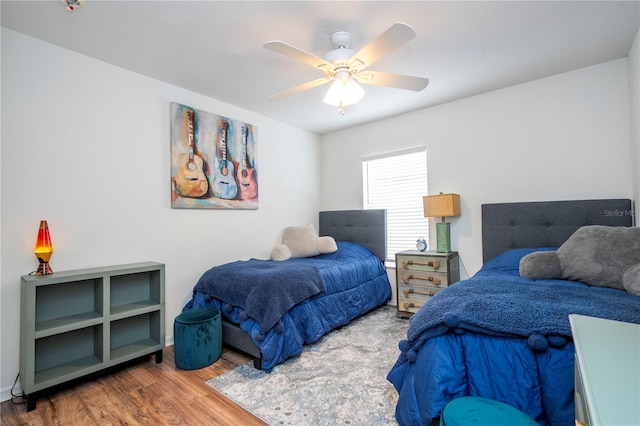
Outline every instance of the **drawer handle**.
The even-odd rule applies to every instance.
[[[428,277],[410,275],[406,275],[402,277],[404,284],[408,284],[411,279],[428,281],[433,283],[438,286],[442,283],[441,279],[437,278],[438,277],[426,276]]]
[[[402,262],[402,265],[404,269],[408,269],[408,266],[414,265],[418,265],[427,266],[433,267],[434,270],[438,270],[440,266],[440,262],[438,261],[429,261],[425,262],[412,260],[406,260]]]
[[[419,291],[412,289],[407,289],[403,290],[404,297],[409,297],[409,294],[417,294],[429,296],[434,296],[435,294],[435,292],[431,291],[427,291],[425,292]]]
[[[409,308],[421,308],[422,305],[415,304],[414,302],[404,302],[403,304],[404,310],[407,310]]]

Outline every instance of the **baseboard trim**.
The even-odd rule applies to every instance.
[[[13,385],[2,389],[0,391],[0,402],[4,402],[10,400],[12,397],[12,387],[13,389],[13,393],[17,395],[21,395],[22,393],[22,389],[19,380],[18,381],[15,386],[15,388]]]

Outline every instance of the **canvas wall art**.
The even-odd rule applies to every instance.
[[[256,150],[256,127],[250,124],[172,102],[171,107],[171,204],[173,208],[228,209],[258,209],[258,174]]]

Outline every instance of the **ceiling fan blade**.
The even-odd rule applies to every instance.
[[[270,41],[264,44],[264,47],[269,50],[276,52],[312,66],[323,71],[326,69],[330,70],[334,69],[333,65],[327,62],[323,59],[286,43],[277,40],[275,41]]]
[[[374,40],[357,52],[350,60],[349,67],[354,69],[361,70],[369,66],[391,51],[392,51],[416,37],[416,34],[412,27],[403,23],[396,23],[388,29]]]
[[[294,87],[278,93],[266,99],[272,102],[280,101],[285,98],[303,91],[308,90],[313,88],[327,83],[333,79],[325,77],[308,82]]]
[[[429,80],[428,78],[410,76],[387,73],[381,72],[367,71],[358,74],[355,78],[359,83],[373,85],[397,88],[414,91],[420,91],[427,87]]]

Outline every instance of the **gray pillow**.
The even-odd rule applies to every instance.
[[[627,292],[635,294],[640,296],[640,264],[637,264],[628,269],[625,273],[623,277],[623,285]]]
[[[623,277],[627,270],[640,263],[640,227],[614,227],[594,225],[579,228],[557,251],[558,256],[562,271],[561,278],[571,280],[580,281],[592,286],[609,287],[625,290],[623,283]]]
[[[519,272],[520,276],[536,280],[539,279],[556,279],[560,277],[562,272],[560,262],[556,252],[554,251],[538,251],[526,255],[520,260],[519,267]]]

